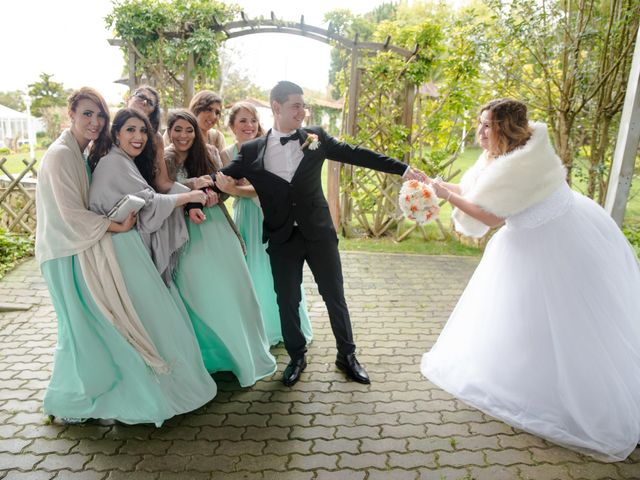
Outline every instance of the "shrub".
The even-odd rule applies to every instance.
[[[0,147],[0,155],[7,155],[11,153],[11,152],[10,148],[6,147]]]
[[[630,225],[626,225],[623,227],[623,231],[626,237],[629,241],[635,250],[637,256],[640,257],[640,224],[634,224]]]
[[[17,264],[20,259],[34,254],[34,238],[30,236],[23,236],[10,233],[0,229],[0,279],[5,273],[9,271]]]

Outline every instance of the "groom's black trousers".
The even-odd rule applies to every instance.
[[[300,358],[306,351],[306,341],[300,326],[299,306],[301,299],[301,287],[304,261],[308,264],[327,308],[331,325],[336,341],[338,353],[343,356],[356,352],[349,314],[344,294],[342,270],[338,247],[338,241],[335,236],[313,241],[305,239],[297,227],[294,227],[291,237],[286,242],[279,244],[269,244],[267,251],[269,255],[280,314],[281,324],[285,348],[292,359]]]

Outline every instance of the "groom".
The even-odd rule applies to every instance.
[[[424,174],[395,159],[362,148],[350,146],[330,136],[320,127],[301,128],[305,115],[303,91],[297,84],[282,80],[271,90],[270,99],[275,124],[267,135],[243,144],[236,159],[221,171],[216,178],[217,187],[223,190],[230,177],[237,179],[246,178],[254,187],[259,197],[264,216],[263,241],[268,241],[268,250],[280,314],[284,345],[291,359],[284,372],[283,383],[287,386],[295,385],[306,366],[306,341],[301,329],[298,310],[301,299],[301,283],[304,261],[309,265],[327,308],[331,325],[337,344],[336,366],[353,380],[366,384],[371,383],[368,375],[356,358],[349,312],[344,296],[342,271],[338,247],[338,241],[321,184],[321,172],[325,158],[399,175],[406,179],[426,179]]]

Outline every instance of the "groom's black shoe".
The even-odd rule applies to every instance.
[[[338,354],[335,362],[337,367],[344,372],[345,372],[348,377],[362,384],[370,384],[370,380],[368,375],[363,366],[361,366],[356,358],[355,353],[344,356]]]
[[[284,371],[282,381],[285,386],[291,386],[295,384],[300,378],[301,373],[303,372],[307,365],[305,355],[297,359],[291,359]]]

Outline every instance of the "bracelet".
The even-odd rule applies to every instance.
[[[449,192],[447,197],[446,200],[446,201],[450,201],[451,196],[453,192],[450,190],[447,191]]]

